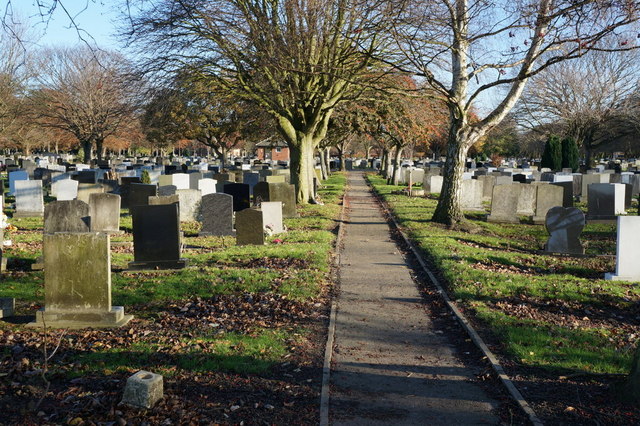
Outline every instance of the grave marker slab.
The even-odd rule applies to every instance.
[[[120,327],[132,320],[132,315],[124,315],[124,307],[111,305],[110,239],[107,233],[66,233],[44,234],[43,251],[45,262],[45,308],[37,313],[35,322],[28,325],[33,327],[46,326],[52,328]]]
[[[89,214],[91,218],[91,231],[96,232],[117,233],[121,232],[119,228],[120,220],[121,198],[118,194],[101,193],[92,193],[89,198]]]
[[[260,210],[262,211],[263,217],[264,230],[269,234],[273,235],[283,233],[284,231],[282,209],[282,202],[278,201],[273,202],[262,202],[260,206]]]
[[[52,196],[56,197],[58,201],[64,201],[73,200],[77,198],[78,192],[78,181],[70,179],[65,179],[52,182]]]
[[[58,232],[65,232],[69,233],[82,232],[89,232],[91,227],[91,219],[89,211],[89,205],[79,200],[70,200],[66,201],[56,201],[47,204],[44,211],[44,228],[43,232],[46,234],[52,234]]]
[[[180,247],[181,249],[178,206],[174,204],[167,205],[158,205],[138,206],[132,209],[134,250],[134,261],[129,263],[129,269],[180,269],[186,267],[187,261],[180,258]]]
[[[585,253],[579,238],[582,231],[585,225],[585,215],[580,209],[574,208],[554,207],[548,210],[545,220],[545,227],[550,236],[545,245],[545,251],[551,253],[574,254],[580,255]]]
[[[233,226],[233,198],[231,195],[222,193],[204,194],[201,203],[201,214],[202,226],[199,235],[204,236],[230,236],[234,235]]]
[[[16,210],[13,217],[42,217],[44,213],[44,205],[42,185],[42,181],[36,180],[18,180],[14,182],[14,192],[16,203]]]
[[[240,211],[251,207],[250,198],[250,186],[242,183],[230,183],[225,185],[224,184],[223,192],[233,196],[233,208],[234,212]]]
[[[257,209],[249,208],[236,213],[236,241],[237,245],[265,245],[263,212]]]
[[[609,280],[626,281],[636,282],[640,281],[640,260],[638,236],[640,236],[640,216],[619,216],[617,219],[617,233],[616,256],[616,269],[615,273],[609,273],[605,274],[605,279]]]

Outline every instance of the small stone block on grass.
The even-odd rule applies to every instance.
[[[15,306],[15,298],[9,297],[0,297],[0,318],[5,318],[14,316]]]
[[[159,400],[163,398],[163,376],[146,371],[141,370],[128,378],[125,387],[121,403],[132,406],[144,408],[151,408]]]

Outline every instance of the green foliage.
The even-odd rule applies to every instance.
[[[150,176],[148,170],[143,170],[141,176],[141,183],[146,184],[151,184]]]
[[[562,141],[561,145],[562,157],[562,168],[571,168],[573,172],[577,171],[579,167],[579,154],[578,147],[574,139],[570,137],[565,137]]]
[[[562,148],[561,143],[559,137],[555,135],[551,135],[546,142],[541,162],[541,167],[545,168],[549,168],[553,170],[561,170],[562,166]]]

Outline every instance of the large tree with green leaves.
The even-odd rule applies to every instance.
[[[221,86],[233,94],[260,106],[274,118],[277,130],[289,145],[291,156],[291,178],[297,189],[297,202],[313,202],[314,151],[326,134],[329,121],[337,105],[358,95],[357,81],[370,70],[372,52],[378,45],[377,29],[372,23],[372,16],[378,16],[376,10],[364,7],[367,1],[351,0],[224,0],[214,2],[205,0],[162,0],[152,3],[139,0],[128,1],[137,12],[129,20],[128,38],[145,59],[141,63],[141,69],[160,75],[186,69],[204,84]]]

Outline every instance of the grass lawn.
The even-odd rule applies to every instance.
[[[399,224],[438,271],[451,296],[455,300],[486,329],[502,355],[521,365],[561,373],[589,372],[596,373],[627,373],[640,329],[640,284],[603,280],[604,274],[615,270],[615,225],[588,224],[581,236],[587,257],[570,257],[546,255],[539,252],[548,237],[543,225],[487,223],[483,214],[469,212],[467,217],[477,228],[478,232],[457,232],[430,221],[437,202],[437,197],[410,197],[398,194],[399,187],[390,186],[379,176],[369,174],[369,181],[394,212]]]
[[[210,380],[209,392],[227,392],[230,398],[244,386],[232,383],[241,377],[258,382],[258,387],[278,388],[276,399],[286,400],[287,395],[299,395],[301,406],[279,404],[293,416],[316,416],[319,387],[317,355],[321,356],[323,343],[316,340],[323,334],[328,292],[332,285],[331,266],[333,248],[346,180],[344,174],[336,173],[324,183],[319,193],[325,205],[298,205],[299,218],[285,219],[286,233],[269,237],[265,246],[236,246],[234,237],[197,237],[198,223],[182,224],[185,248],[183,255],[190,263],[184,270],[126,271],[127,263],[133,260],[131,221],[127,211],[122,211],[121,227],[126,233],[112,237],[112,242],[125,243],[111,246],[113,304],[125,306],[125,312],[136,317],[126,328],[106,330],[49,330],[46,336],[41,330],[25,328],[23,324],[44,302],[44,273],[31,270],[31,265],[41,255],[42,219],[9,219],[17,229],[6,235],[14,243],[3,252],[9,259],[9,268],[0,278],[0,296],[16,297],[18,321],[0,321],[0,367],[20,390],[0,388],[0,394],[23,395],[12,402],[16,407],[2,407],[15,415],[38,398],[44,382],[37,373],[44,368],[43,349],[46,344],[50,352],[59,343],[60,348],[46,366],[51,388],[42,405],[54,412],[64,405],[64,390],[74,378],[91,376],[98,381],[125,377],[140,369],[148,369],[164,375],[175,398],[182,398],[181,380]],[[221,417],[210,411],[203,420],[242,422],[242,410],[233,410]],[[264,421],[271,423],[279,418],[276,401],[269,404],[277,408]],[[69,420],[67,414],[54,414],[51,421]],[[88,413],[83,414],[99,421],[112,417]],[[215,398],[202,389],[201,398]],[[76,398],[85,398],[80,390]],[[110,398],[119,397],[116,390]]]

